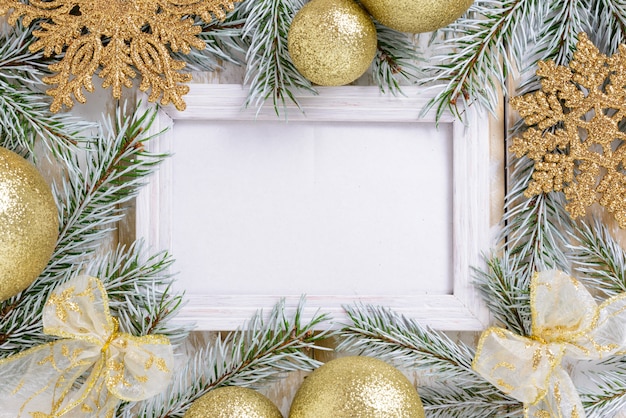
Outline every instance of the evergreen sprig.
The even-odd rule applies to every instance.
[[[293,315],[286,316],[284,301],[278,302],[266,319],[261,311],[253,316],[243,329],[228,334],[222,339],[218,337],[213,344],[196,352],[185,366],[180,369],[169,388],[165,393],[135,405],[130,404],[118,413],[118,417],[172,417],[181,417],[194,401],[211,390],[224,386],[233,386],[259,388],[267,383],[284,377],[285,373],[298,370],[310,372],[322,364],[309,355],[313,349],[323,349],[317,344],[327,333],[314,331],[330,317],[322,313],[316,315],[308,322],[302,323],[303,298]]]
[[[623,0],[552,0],[548,1],[522,0],[477,0],[466,14],[455,22],[440,30],[441,35],[434,41],[435,55],[424,70],[431,74],[420,81],[424,84],[442,83],[446,86],[428,105],[437,109],[438,118],[447,109],[461,114],[459,108],[474,103],[493,112],[499,104],[499,96],[510,91],[507,81],[509,75],[532,74],[519,84],[522,93],[537,89],[537,78],[533,75],[536,61],[554,60],[558,64],[565,64],[571,59],[579,33],[587,31],[600,50],[609,53],[615,52],[624,34],[626,6]]]
[[[205,48],[201,50],[192,49],[189,54],[176,53],[172,55],[178,60],[186,62],[188,71],[214,71],[221,68],[224,62],[228,62],[236,65],[241,65],[245,64],[245,57],[247,46],[243,41],[243,30],[246,20],[245,14],[243,12],[246,6],[244,0],[235,4],[234,10],[227,13],[226,17],[223,21],[215,20],[208,22],[202,21],[198,23],[202,30],[198,37],[205,43]]]
[[[583,389],[580,394],[582,402],[588,417],[593,418],[615,417],[624,407],[626,396],[626,358],[622,355],[611,356],[601,361],[586,362],[584,369],[580,373],[586,381],[583,385]]]
[[[603,298],[626,292],[626,253],[621,245],[612,235],[607,227],[597,219],[591,223],[581,223],[577,225],[573,241],[569,246],[575,271],[579,273],[586,283],[594,288],[603,292]]]
[[[528,41],[527,35],[529,18],[540,8],[534,0],[476,0],[464,17],[440,30],[442,39],[434,44],[435,55],[429,60],[432,64],[426,66],[425,71],[431,74],[420,81],[424,84],[442,83],[446,86],[433,99],[428,105],[425,112],[435,106],[438,119],[447,110],[458,113],[463,113],[458,108],[477,102],[480,106],[494,112],[498,103],[498,97],[501,92],[506,91],[505,84],[508,74],[521,64],[523,57],[518,54],[525,49]],[[511,53],[509,55],[509,46],[513,46]]]
[[[494,394],[490,392],[485,394],[476,391],[479,388],[455,386],[436,383],[419,389],[421,398],[428,418],[479,418],[519,418],[523,416],[522,405],[513,399],[503,398],[503,394]]]
[[[572,59],[580,33],[585,32],[589,34],[595,42],[599,40],[594,31],[598,30],[592,22],[596,19],[590,12],[597,0],[551,0],[545,4],[539,15],[529,22],[533,29],[533,35],[529,43],[523,47],[527,50],[519,50],[516,55],[522,59],[523,66],[519,68],[522,74],[522,80],[517,88],[519,94],[534,91],[540,88],[539,79],[535,74],[537,61],[545,61],[552,60],[558,65],[565,65]],[[604,51],[604,42],[600,42],[599,47]]]
[[[144,149],[143,142],[152,139],[146,134],[156,114],[156,108],[150,108],[143,112],[135,110],[129,115],[124,114],[123,106],[119,106],[113,120],[107,119],[103,125],[103,132],[91,142],[86,150],[86,160],[83,167],[80,157],[75,153],[72,158],[72,164],[58,185],[53,185],[60,211],[60,233],[55,251],[49,264],[42,274],[39,283],[57,282],[59,275],[66,272],[71,265],[75,270],[85,261],[85,255],[92,254],[115,227],[115,223],[122,219],[125,213],[124,203],[135,197],[150,175],[156,170],[159,164],[166,156],[153,154]]]
[[[566,250],[574,227],[564,207],[564,197],[560,193],[542,194],[529,199],[523,194],[530,178],[531,165],[528,159],[512,160],[509,168],[511,175],[511,188],[505,202],[505,214],[502,221],[499,241],[504,243],[486,259],[487,270],[475,270],[475,284],[483,299],[497,323],[521,335],[530,335],[531,322],[529,285],[533,275],[539,271],[556,268],[569,272],[571,261]]]
[[[175,324],[171,322],[184,303],[182,295],[171,291],[175,278],[168,270],[175,261],[166,251],[148,256],[141,240],[129,246],[118,245],[116,249],[96,258],[85,269],[86,273],[101,279],[109,297],[109,304],[112,314],[117,317],[121,331],[138,336],[157,334],[166,335],[174,346],[182,343],[192,328],[191,324]]]
[[[0,356],[4,357],[50,340],[42,331],[41,312],[49,294],[56,286],[79,272],[108,238],[115,225],[124,215],[122,204],[135,196],[149,174],[154,171],[164,156],[153,155],[143,150],[140,142],[150,139],[145,134],[155,113],[154,109],[141,113],[136,112],[126,115],[120,106],[113,120],[105,121],[101,134],[90,143],[91,147],[86,150],[86,166],[82,167],[82,161],[77,154],[70,154],[63,161],[72,164],[63,168],[63,175],[59,186],[52,187],[59,210],[60,232],[52,258],[38,279],[28,288],[21,293],[0,303]]]
[[[35,154],[35,145],[39,141],[58,158],[62,158],[75,145],[86,140],[85,133],[95,128],[95,124],[67,115],[56,115],[49,112],[50,98],[42,92],[43,84],[41,77],[47,73],[47,61],[40,52],[33,54],[27,49],[33,43],[32,29],[24,29],[18,24],[16,28],[11,27],[4,23],[0,23],[0,146],[10,149],[24,156],[33,158]]]
[[[571,224],[562,206],[557,203],[562,198],[554,195],[541,195],[531,199],[522,198],[509,201],[514,203],[506,213],[502,229],[503,238],[507,240],[505,244],[491,256],[487,258],[487,271],[475,270],[475,284],[487,306],[497,322],[520,335],[530,335],[530,297],[529,286],[533,275],[539,271],[556,268],[565,271],[570,271],[570,261],[565,252],[568,241],[567,231],[571,229]],[[514,190],[512,197],[517,197]]]
[[[245,105],[260,109],[267,100],[271,101],[278,116],[288,100],[298,105],[295,95],[296,90],[300,89],[316,95],[316,90],[312,87],[311,82],[299,73],[290,59],[287,44],[288,31],[294,16],[304,4],[304,0],[259,0],[245,2],[245,13],[247,17],[243,33],[244,40],[249,46],[246,56],[247,66],[244,84],[250,84],[250,88]]]
[[[28,49],[35,39],[32,33],[35,27],[24,28],[19,21],[14,28],[4,21],[0,22],[0,70],[1,78],[5,80],[11,80],[16,84],[30,86],[41,83],[41,77],[48,74],[48,59],[44,57],[43,51],[33,53]]]
[[[521,403],[505,395],[475,372],[471,366],[475,354],[473,349],[462,343],[456,343],[444,334],[424,327],[415,321],[398,314],[386,308],[368,305],[353,305],[344,307],[351,322],[343,326],[337,333],[342,340],[336,350],[376,357],[400,368],[422,371],[426,378],[430,377],[438,383],[433,386],[420,388],[420,395],[429,416],[462,417],[484,417],[507,416],[521,413]]]
[[[590,6],[589,11],[592,17],[588,20],[590,28],[589,33],[590,38],[602,53],[609,55],[618,51],[619,45],[625,42],[626,38],[626,1],[622,0],[592,0]]]
[[[519,263],[519,259],[506,254],[499,256],[493,256],[486,260],[487,271],[475,270],[476,280],[476,286],[480,293],[485,304],[488,308],[496,323],[520,335],[528,336],[531,332],[530,290],[529,292],[530,276],[522,270],[526,270],[524,265]]]
[[[412,38],[408,35],[389,28],[374,20],[376,28],[378,42],[376,56],[372,64],[372,74],[373,80],[379,87],[382,93],[391,93],[395,95],[402,93],[402,81],[411,84],[415,84],[422,74],[418,65],[423,59],[417,47]]]
[[[523,58],[528,62],[552,60],[558,65],[565,65],[570,61],[576,48],[578,36],[581,32],[590,32],[590,15],[589,10],[592,6],[590,0],[551,0],[546,3],[546,9],[543,15],[536,20],[537,26],[534,37],[535,42],[529,55]]]

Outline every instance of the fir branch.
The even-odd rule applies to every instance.
[[[244,64],[244,58],[247,47],[242,40],[243,34],[243,28],[245,24],[245,17],[242,12],[246,6],[244,1],[236,3],[233,11],[228,12],[223,21],[215,20],[208,22],[201,21],[198,25],[202,28],[202,32],[197,36],[206,44],[203,50],[192,49],[189,54],[175,53],[172,56],[179,60],[186,62],[187,68],[191,71],[214,71],[222,66],[221,62],[229,62],[238,65]]]
[[[570,61],[576,48],[579,33],[589,31],[589,10],[591,6],[588,0],[552,0],[546,3],[547,10],[543,18],[537,20],[538,26],[535,37],[537,41],[527,60],[538,61],[552,60],[558,65],[565,65]]]
[[[533,275],[539,271],[556,268],[566,272],[570,270],[570,261],[566,252],[569,237],[573,229],[572,223],[564,208],[564,199],[561,193],[542,194],[529,199],[523,195],[532,173],[532,164],[526,157],[512,163],[510,169],[512,186],[505,202],[505,214],[501,223],[500,239],[506,243],[487,260],[487,271],[475,270],[476,285],[484,301],[497,322],[506,328],[525,336],[530,334],[530,303],[529,286]]]
[[[84,133],[93,129],[96,125],[80,119],[65,115],[55,115],[50,113],[49,109],[50,99],[42,93],[29,90],[20,85],[7,84],[0,72],[0,146],[10,149],[26,157],[34,157],[37,141],[41,140],[47,150],[60,160],[64,160],[76,145],[87,140]]]
[[[228,334],[222,341],[219,337],[211,347],[199,350],[186,366],[181,369],[174,379],[169,389],[163,394],[143,402],[136,406],[128,404],[117,415],[121,417],[158,417],[165,418],[181,417],[194,401],[209,391],[222,386],[235,386],[256,388],[280,378],[287,372],[298,370],[311,371],[321,364],[306,354],[309,350],[321,348],[316,343],[325,337],[325,333],[317,333],[312,330],[329,318],[326,314],[318,314],[309,322],[303,324],[301,319],[304,303],[303,299],[292,317],[286,317],[285,312],[284,301],[277,303],[267,319],[263,320],[263,314],[259,313],[252,317],[245,330]]]
[[[475,285],[481,294],[482,298],[496,322],[519,335],[526,336],[531,335],[530,284],[530,276],[522,272],[518,258],[512,257],[506,253],[500,258],[495,256],[486,260],[488,271],[475,270],[476,277]]]
[[[528,199],[523,194],[532,173],[532,164],[526,157],[511,163],[511,189],[505,201],[505,214],[501,223],[500,239],[506,243],[495,254],[486,260],[487,271],[475,270],[476,285],[484,301],[497,322],[520,335],[530,335],[530,300],[529,287],[532,276],[539,271],[556,268],[565,271],[570,271],[570,261],[566,252],[569,237],[573,227],[569,217],[564,208],[563,196],[559,193],[544,194]]]
[[[51,261],[41,276],[40,282],[54,280],[58,273],[66,271],[68,267],[80,265],[86,254],[90,254],[98,248],[102,239],[124,215],[125,208],[119,206],[135,197],[149,175],[155,171],[159,164],[166,156],[149,153],[143,147],[142,142],[152,139],[146,134],[156,114],[156,108],[150,108],[143,113],[134,110],[130,116],[125,115],[122,107],[118,107],[114,120],[106,120],[104,128],[106,133],[97,138],[88,151],[85,171],[75,170],[68,171],[68,175],[56,189],[60,211],[60,232],[56,249]],[[82,165],[76,155],[72,163],[75,169]]]
[[[507,94],[506,78],[514,69],[526,73],[534,70],[536,61],[554,60],[558,64],[564,64],[570,60],[574,51],[578,34],[585,31],[593,32],[596,28],[589,23],[595,18],[590,12],[594,7],[594,2],[611,0],[552,0],[544,3],[531,0],[477,0],[466,15],[442,30],[444,40],[436,43],[436,50],[440,53],[432,58],[435,64],[426,68],[432,75],[423,79],[422,83],[443,82],[446,86],[429,104],[426,110],[436,106],[438,118],[447,108],[456,112],[460,101],[463,106],[475,102],[492,112],[497,108],[499,94]],[[538,89],[538,79],[532,75],[526,82],[521,83],[520,91],[526,92]],[[613,31],[620,23],[616,16],[609,24]]]
[[[554,61],[558,65],[565,65],[572,59],[578,40],[578,34],[582,32],[590,32],[589,21],[589,10],[591,7],[588,0],[553,0],[547,3],[549,7],[548,18],[543,20],[543,24],[540,28],[538,34],[538,38],[547,41],[547,48],[542,48],[540,60],[545,61],[549,59]]]
[[[508,239],[506,246],[511,255],[519,258],[519,264],[527,266],[523,271],[525,275],[530,276],[537,271],[556,268],[569,272],[569,261],[565,251],[567,242],[573,227],[571,218],[565,209],[565,202],[563,193],[555,192],[535,196],[527,199],[524,194],[532,175],[534,165],[530,159],[523,157],[512,161],[509,166],[511,182],[510,189],[505,201],[505,214],[502,221],[503,227],[499,237]]]
[[[552,60],[558,65],[565,65],[572,59],[578,39],[578,35],[582,32],[592,32],[593,28],[589,23],[593,18],[589,12],[591,7],[590,0],[552,0],[545,3],[541,18],[535,20],[537,27],[533,32],[534,43],[530,43],[529,53],[519,53],[524,57],[523,61],[530,64],[521,69],[522,74],[532,72],[531,76],[518,87],[519,95],[540,89],[539,79],[535,74],[537,61],[545,61]]]
[[[26,348],[48,341],[49,337],[42,333],[40,319],[42,308],[51,290],[81,270],[88,257],[93,255],[113,229],[113,224],[122,218],[125,210],[119,206],[135,196],[148,175],[152,173],[164,156],[150,154],[143,150],[140,143],[151,138],[144,134],[150,125],[155,114],[154,109],[141,114],[136,112],[129,116],[124,115],[122,109],[118,108],[115,121],[109,121],[104,124],[104,133],[94,141],[92,149],[87,150],[87,165],[82,173],[78,156],[72,155],[68,160],[73,166],[67,167],[66,176],[56,194],[59,209],[60,232],[54,253],[49,263],[38,279],[26,290],[0,304],[0,340],[4,341],[0,346],[0,356],[4,357]]]
[[[609,230],[600,220],[596,219],[592,224],[584,223],[579,224],[574,234],[575,243],[569,246],[575,271],[582,275],[582,279],[595,289],[600,290],[608,297],[626,292],[626,253],[619,242],[612,236]]]
[[[291,61],[287,47],[287,38],[290,25],[295,14],[304,4],[304,0],[259,0],[255,1],[247,0],[245,10],[247,18],[244,28],[244,40],[250,45],[246,55],[247,67],[244,84],[250,84],[250,90],[244,106],[253,106],[260,109],[265,102],[271,98],[276,114],[280,115],[280,108],[284,108],[288,99],[298,105],[297,99],[294,94],[297,89],[303,89],[316,95],[316,91],[312,86],[310,82],[299,73]]]
[[[1,37],[0,42],[0,146],[13,150],[24,156],[34,156],[36,141],[41,140],[47,150],[51,151],[57,158],[65,158],[68,152],[78,143],[86,140],[85,133],[94,129],[96,125],[67,115],[54,115],[49,110],[51,99],[41,91],[44,85],[40,78],[46,74],[47,67],[41,53],[32,54],[28,49],[33,40],[32,29],[23,29],[19,24],[14,28],[4,25],[0,26]]]
[[[619,355],[617,356],[612,356],[598,362],[586,362],[585,367],[581,374],[587,381],[583,390],[579,390],[582,403],[589,418],[602,418],[610,416],[614,416],[626,406],[626,358]],[[592,384],[593,388],[589,388]]]
[[[420,395],[424,407],[427,412],[428,418],[466,418],[470,417],[491,418],[518,418],[523,415],[522,404],[512,399],[508,398],[503,399],[502,395],[497,394],[495,397],[492,393],[485,394],[484,399],[478,400],[479,406],[475,404],[474,399],[476,394],[474,391],[475,388],[451,387],[447,385],[438,384],[420,388]]]
[[[477,0],[470,8],[469,12],[455,22],[441,30],[444,40],[437,44],[435,51],[439,53],[429,60],[435,63],[426,67],[426,71],[433,74],[421,80],[423,84],[438,83],[444,82],[445,86],[439,94],[429,102],[424,112],[436,106],[436,114],[439,118],[446,109],[458,113],[457,105],[476,102],[493,113],[497,105],[500,92],[505,91],[504,84],[507,76],[524,58],[514,54],[511,58],[508,53],[508,45],[519,45],[523,47],[512,48],[513,52],[521,50],[527,42],[525,38],[528,21],[537,8],[537,2],[526,0]]]
[[[421,72],[416,63],[423,60],[411,39],[407,34],[396,31],[385,26],[375,20],[378,41],[377,48],[377,53],[372,65],[372,73],[374,81],[379,87],[382,93],[390,92],[395,95],[401,92],[400,79],[411,83],[415,83],[419,77]]]
[[[441,380],[458,380],[470,383],[476,383],[483,380],[470,368],[474,353],[468,346],[456,344],[443,334],[424,328],[415,321],[398,314],[384,307],[358,304],[344,307],[351,323],[343,325],[337,333],[341,340],[336,351],[347,351],[378,358],[401,368],[409,369],[416,368],[425,370],[436,369]]]
[[[626,0],[589,0],[590,4],[590,13],[589,25],[591,29],[587,32],[590,38],[603,54],[611,55],[618,51],[618,46],[626,41]]]
[[[511,410],[521,411],[519,402],[505,395],[475,372],[471,366],[474,355],[474,350],[462,343],[457,344],[444,334],[423,327],[414,321],[385,308],[368,305],[354,305],[344,307],[352,323],[346,324],[337,333],[342,340],[336,351],[347,351],[378,358],[400,368],[409,369],[418,369],[436,377],[442,386],[435,391],[422,391],[421,396],[428,413],[433,412],[434,416],[445,412],[447,417],[488,416],[503,416]],[[452,397],[453,395],[461,398],[450,404],[443,405],[444,396]],[[462,407],[453,407],[456,402]],[[460,392],[458,388],[467,388]]]
[[[29,48],[35,39],[32,33],[35,26],[24,28],[19,21],[14,28],[5,22],[0,24],[0,70],[1,78],[5,80],[12,80],[14,83],[23,85],[40,84],[42,76],[47,75],[48,71],[46,60],[42,50],[35,53],[30,52]]]
[[[113,315],[117,317],[119,321],[120,330],[138,336],[154,334],[166,335],[174,345],[179,344],[186,338],[191,328],[186,325],[173,325],[169,322],[177,313],[183,304],[182,296],[178,294],[172,294],[171,289],[174,279],[168,271],[174,261],[169,254],[163,252],[145,257],[142,242],[135,242],[130,247],[120,246],[115,250],[95,259],[86,269],[86,273],[102,279],[109,298],[109,305]]]

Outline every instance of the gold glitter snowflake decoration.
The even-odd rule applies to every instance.
[[[568,67],[555,65],[552,61],[540,62],[537,75],[541,77],[542,90],[514,98],[510,102],[530,127],[521,137],[515,138],[511,150],[519,157],[526,155],[535,162],[532,179],[525,193],[527,197],[552,191],[563,191],[568,202],[566,209],[574,219],[583,216],[590,205],[597,201],[612,213],[622,229],[626,227],[626,134],[620,130],[620,125],[626,122],[626,45],[620,45],[618,53],[610,57],[602,54],[589,40],[585,34],[581,34],[573,58]]]
[[[186,54],[193,48],[203,49],[205,45],[196,35],[201,31],[201,27],[194,24],[194,17],[199,17],[207,23],[215,17],[222,19],[238,0],[173,0],[30,0],[27,4],[17,0],[0,0],[0,16],[12,10],[8,22],[14,24],[20,17],[26,26],[39,19],[43,19],[40,30],[33,32],[38,39],[29,49],[33,53],[43,49],[45,56],[64,54],[61,61],[48,67],[57,74],[44,78],[45,83],[57,86],[46,91],[53,99],[50,111],[57,112],[64,106],[73,107],[72,94],[79,103],[86,103],[82,88],[93,93],[92,76],[99,70],[98,75],[103,79],[103,88],[112,87],[114,97],[120,98],[122,86],[130,87],[138,71],[141,76],[140,90],[145,91],[151,90],[148,100],[155,101],[160,98],[161,104],[173,103],[179,111],[186,109],[182,97],[189,89],[184,83],[190,81],[192,75],[180,72],[186,63],[172,58],[171,53],[180,51]]]

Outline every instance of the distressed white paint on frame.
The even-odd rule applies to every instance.
[[[472,107],[464,117],[466,125],[446,113],[438,123],[451,125],[452,161],[452,197],[451,275],[452,291],[448,294],[427,294],[423,292],[395,294],[387,294],[383,280],[380,293],[369,290],[367,295],[341,294],[307,294],[305,316],[312,316],[318,309],[332,314],[335,321],[346,319],[341,305],[360,301],[388,307],[433,328],[443,330],[479,330],[484,328],[488,315],[471,281],[471,268],[481,265],[480,253],[489,247],[489,212],[490,208],[489,173],[489,125],[487,116]],[[432,114],[419,116],[424,106],[437,90],[412,87],[403,88],[405,95],[398,97],[381,95],[376,87],[345,86],[321,88],[318,96],[303,96],[298,98],[305,115],[292,105],[287,110],[290,121],[306,121],[310,123],[342,123],[346,122],[431,124],[435,122]],[[278,121],[270,105],[259,111],[241,108],[247,92],[241,85],[212,85],[192,84],[186,97],[187,111],[179,112],[172,108],[161,109],[152,128],[154,133],[169,129],[158,138],[147,143],[149,150],[157,152],[169,152],[177,139],[176,121],[198,121],[208,126],[215,121],[225,122]],[[294,309],[301,296],[281,292],[280,283],[274,283],[265,294],[243,294],[239,291],[212,294],[196,289],[186,295],[189,302],[182,310],[178,320],[195,322],[200,330],[228,330],[237,328],[259,309],[269,310],[279,299],[286,298],[287,309]],[[172,217],[177,215],[172,211],[172,161],[168,159],[137,198],[136,219],[137,237],[143,237],[153,249],[172,249]],[[437,231],[425,231],[425,235],[437,233]]]

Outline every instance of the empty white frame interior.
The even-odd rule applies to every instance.
[[[153,249],[167,249],[177,260],[172,270],[178,272],[177,289],[186,291],[187,302],[178,320],[195,322],[200,330],[228,330],[238,328],[258,309],[268,310],[283,297],[291,310],[305,294],[307,316],[319,310],[332,313],[336,322],[344,319],[342,305],[359,301],[385,306],[438,330],[476,330],[484,328],[487,315],[473,286],[471,268],[480,265],[480,253],[489,247],[489,132],[487,118],[472,109],[462,122],[447,114],[436,124],[433,115],[418,116],[435,91],[408,87],[402,97],[381,95],[376,87],[352,87],[320,88],[320,95],[298,97],[305,114],[293,106],[287,109],[288,121],[277,117],[270,105],[258,112],[241,108],[247,93],[240,85],[193,85],[186,98],[187,110],[160,109],[152,131],[168,130],[146,144],[151,151],[172,153],[137,199],[137,237],[143,237]]]

